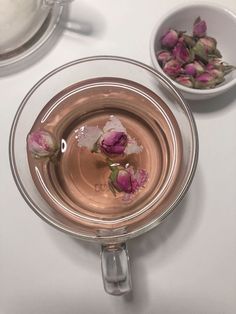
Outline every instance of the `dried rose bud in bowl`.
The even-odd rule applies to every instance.
[[[217,41],[215,38],[207,36],[207,24],[200,16],[195,19],[192,28],[192,35],[188,34],[187,35],[183,32],[170,29],[166,32],[164,34],[160,39],[161,48],[166,50],[161,50],[157,55],[157,59],[164,72],[178,83],[190,88],[201,89],[206,89],[213,88],[224,81],[224,76],[234,70],[236,67],[228,65],[228,71],[220,70],[214,68],[214,62],[211,60],[222,58],[221,52],[217,49]],[[183,73],[184,73],[190,77],[183,77]]]
[[[236,21],[236,15],[229,10],[213,4],[205,4],[196,4],[182,5],[171,11],[158,22],[153,31],[150,43],[150,49],[152,62],[155,68],[170,80],[182,93],[185,98],[198,100],[210,98],[218,95],[232,88],[236,83],[236,55],[234,52],[236,49],[236,42],[229,39],[235,37]]]

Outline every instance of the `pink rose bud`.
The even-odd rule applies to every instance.
[[[214,78],[218,80],[220,81],[218,82],[223,81],[224,77],[224,72],[218,69],[210,69],[212,70],[208,70],[208,73],[214,77]]]
[[[170,52],[168,51],[164,50],[159,52],[158,51],[157,58],[157,59],[161,67],[163,67],[166,62],[172,59],[172,56]]]
[[[186,75],[195,76],[197,73],[194,63],[190,63],[188,64],[184,67],[184,71]]]
[[[127,135],[123,132],[119,131],[110,131],[105,133],[104,133],[100,139],[99,144],[99,146],[102,152],[107,155],[119,155],[123,154],[127,145],[128,141],[128,139]]]
[[[35,158],[50,157],[52,157],[57,151],[58,150],[58,146],[54,138],[49,132],[40,130],[31,133],[28,135],[27,140],[28,148],[29,150]]]
[[[181,72],[182,70],[181,65],[179,61],[175,59],[174,59],[172,60],[171,60],[167,62],[166,63],[163,68],[163,71],[168,75],[172,77],[174,77],[178,76]]]
[[[112,187],[117,191],[119,192],[132,193],[132,184],[131,175],[127,170],[121,169],[120,171],[118,168],[116,172],[116,170],[114,171],[113,172],[110,177],[110,184],[114,186]]]
[[[236,69],[236,67],[235,67],[224,62],[221,59],[217,58],[214,58],[210,59],[206,67],[207,70],[209,71],[215,69],[217,69],[221,71],[225,74],[227,74],[231,72],[231,71]]]
[[[133,167],[123,168],[119,166],[117,166],[109,165],[112,170],[112,171],[109,177],[109,186],[114,195],[118,192],[124,192],[130,194],[137,192],[142,186],[143,188],[146,182],[147,182],[148,176],[147,172],[145,170],[141,169],[134,171]]]
[[[196,75],[204,72],[205,70],[203,64],[199,63],[201,62],[195,61],[192,63],[187,64],[184,68],[184,71],[186,75],[196,76]]]
[[[207,27],[206,22],[199,17],[195,20],[195,21],[193,25],[193,36],[198,37],[202,37],[206,36]]]
[[[194,84],[193,85],[193,80],[190,76],[184,75],[180,76],[179,76],[175,79],[177,83],[178,83],[187,87],[193,88]]]
[[[180,41],[180,42],[177,43],[173,50],[173,56],[181,63],[186,63],[192,61],[192,59],[193,59],[189,49],[188,49],[184,43]]]
[[[204,72],[196,77],[194,87],[198,89],[204,89],[211,88],[215,87],[216,83],[215,79],[210,73],[206,72]]]
[[[169,29],[161,38],[161,44],[163,48],[173,48],[176,44],[178,40],[178,34],[175,30],[171,29]]]
[[[224,63],[221,59],[217,58],[210,58],[208,63],[207,66],[207,70],[210,70],[215,68],[218,69],[222,70],[224,65]]]
[[[213,64],[209,63],[208,63],[205,68],[208,73],[210,71],[216,68],[215,67]]]

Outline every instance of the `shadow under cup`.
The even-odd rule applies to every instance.
[[[148,66],[129,59],[102,56],[77,60],[54,70],[36,84],[24,99],[17,113],[12,127],[10,139],[10,159],[13,175],[20,192],[33,210],[42,218],[55,227],[71,235],[87,240],[95,241],[102,244],[102,269],[105,289],[109,294],[126,294],[131,288],[129,272],[128,254],[124,242],[129,239],[145,232],[157,225],[169,214],[182,198],[190,185],[196,167],[198,151],[197,131],[191,113],[182,98],[169,81]],[[131,202],[124,203],[121,198],[112,198],[112,194],[106,191],[97,194],[96,187],[89,190],[90,200],[86,200],[84,191],[80,187],[69,195],[70,203],[63,196],[66,180],[71,180],[68,176],[66,155],[60,159],[64,169],[63,179],[57,173],[57,169],[53,166],[55,184],[50,185],[49,176],[42,171],[49,168],[37,161],[29,166],[26,145],[27,133],[42,127],[56,136],[59,141],[63,138],[68,145],[74,138],[74,130],[88,122],[102,124],[112,115],[117,116],[127,128],[127,132],[144,146],[143,152],[132,161],[138,165],[144,165],[149,175],[148,181],[144,189],[139,191]],[[88,167],[85,171],[86,176],[90,176],[92,160],[86,158]],[[76,167],[84,161],[78,158],[74,162]],[[50,190],[50,198],[45,191]]]

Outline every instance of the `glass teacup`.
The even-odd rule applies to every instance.
[[[51,72],[37,83],[27,95],[20,106],[13,123],[10,138],[10,162],[15,181],[22,195],[30,207],[44,220],[61,231],[84,240],[94,241],[102,245],[101,255],[103,279],[105,289],[109,294],[119,295],[129,292],[131,288],[131,280],[129,270],[129,260],[126,244],[127,240],[142,234],[161,223],[164,219],[176,206],[184,196],[193,178],[197,163],[198,151],[198,138],[193,116],[179,93],[168,80],[151,68],[143,64],[129,59],[107,56],[101,56],[82,59],[69,63]],[[101,169],[110,172],[105,162],[110,162],[112,158],[104,158],[97,160],[94,168],[94,160],[101,155],[88,152],[84,155],[83,151],[77,152],[77,144],[72,147],[78,157],[73,160],[74,167],[70,168],[67,155],[72,140],[75,145],[78,128],[83,129],[88,121],[93,121],[94,126],[99,125],[102,116],[104,125],[104,117],[117,116],[127,128],[129,133],[134,136],[143,149],[141,153],[121,160],[113,159],[111,167],[124,164],[145,165],[145,169],[148,174],[148,179],[144,186],[127,201],[118,193],[114,196],[107,183],[107,175],[99,177]],[[60,144],[56,162],[49,159],[33,160],[25,145],[28,134],[38,128],[52,132]]]
[[[72,0],[4,0],[0,0],[0,55],[4,55],[21,47],[32,38],[39,30],[47,18],[53,6],[58,5],[64,5]]]

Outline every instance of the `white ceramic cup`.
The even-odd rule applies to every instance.
[[[63,5],[67,3],[71,2],[71,0],[0,0],[0,55],[5,54],[18,48],[22,46],[35,35],[40,28],[43,24],[47,17],[53,5]]]

